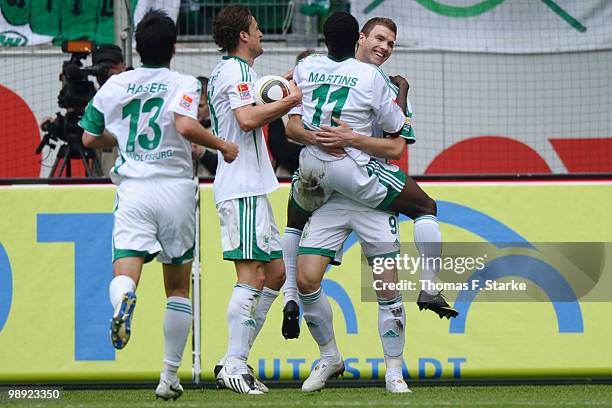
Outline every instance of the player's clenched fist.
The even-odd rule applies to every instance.
[[[233,162],[236,158],[239,152],[239,149],[237,144],[230,142],[225,142],[223,147],[220,150],[223,156],[224,160],[228,163],[229,163]]]
[[[407,80],[403,77],[399,75],[394,75],[396,76],[389,76],[390,79],[393,84],[401,88],[404,87],[407,89],[409,89],[409,84]]]

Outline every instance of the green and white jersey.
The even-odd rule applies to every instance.
[[[407,109],[405,113],[406,117],[406,122],[399,135],[404,138],[408,144],[415,143],[416,140],[413,128],[413,111],[411,103],[408,97],[406,103]],[[384,137],[384,132],[378,123],[374,123],[373,127],[373,131],[372,135],[378,137]],[[399,92],[399,88],[394,84],[389,81],[388,85],[391,89],[395,98]],[[385,78],[389,78],[381,68],[377,66],[377,68]]]
[[[117,140],[118,156],[116,164],[110,171],[111,179],[118,185],[123,178],[136,179],[140,178],[165,177],[192,178],[193,174],[190,142],[176,131],[174,117],[176,113],[197,119],[197,110],[200,98],[201,86],[196,78],[180,74],[167,68],[143,66],[134,70],[111,76],[109,80],[102,86],[88,105],[79,126],[92,135],[101,136],[105,128]]]
[[[292,110],[289,114],[301,114],[305,128],[316,131],[321,124],[332,125],[332,117],[338,117],[349,125],[355,132],[372,137],[374,125],[378,124],[383,131],[389,133],[396,133],[402,129],[406,122],[406,117],[395,101],[395,96],[389,79],[375,66],[361,62],[353,58],[336,61],[327,55],[313,54],[300,61],[294,70],[293,78],[302,91],[302,104]],[[360,165],[366,165],[370,159],[369,155],[355,148],[349,147],[344,150]],[[307,150],[323,161],[336,161],[337,157],[324,152],[316,146],[307,146]]]
[[[265,195],[277,189],[279,184],[272,167],[262,129],[245,132],[240,127],[233,110],[251,104],[255,103],[253,89],[254,83],[257,79],[257,74],[245,61],[237,57],[224,57],[213,70],[209,78],[208,89],[208,100],[210,111],[212,128],[215,135],[227,141],[235,143],[239,146],[239,152],[237,158],[231,163],[226,163],[220,153],[214,184],[215,203],[232,199],[253,196]]]
[[[412,144],[416,142],[416,140],[413,125],[413,112],[411,103],[408,97],[406,100],[406,121],[401,131],[399,136],[404,138],[407,144]],[[383,138],[387,137],[381,127],[376,123],[373,124],[372,136],[377,137]],[[398,87],[392,83],[389,83],[389,85],[396,98],[399,91]],[[389,160],[385,158],[379,157],[374,157],[377,159],[384,162],[389,162]],[[381,68],[377,67],[386,78],[388,77]]]

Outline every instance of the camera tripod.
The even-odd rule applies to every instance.
[[[69,143],[61,146],[59,149],[50,174],[49,177],[72,177],[71,159],[79,159],[82,163],[85,170],[85,177],[102,177],[102,172],[101,165],[98,156],[94,150],[83,147],[80,143],[76,144]]]

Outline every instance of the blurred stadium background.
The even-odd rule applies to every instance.
[[[411,84],[410,97],[414,106],[417,141],[403,161],[411,175],[439,174],[542,174],[603,173],[612,171],[612,125],[609,119],[612,111],[612,30],[609,23],[612,9],[608,1],[458,1],[336,0],[328,1],[251,0],[242,2],[251,7],[263,30],[266,52],[254,65],[259,74],[283,74],[291,67],[297,54],[304,48],[322,48],[321,25],[328,10],[349,10],[363,23],[372,16],[394,17],[399,26],[398,47],[384,68],[390,74],[403,74]],[[0,143],[0,177],[46,177],[54,154],[46,148],[40,156],[33,153],[42,135],[37,124],[58,110],[57,97],[61,87],[58,77],[62,62],[69,57],[56,46],[66,39],[89,38],[99,43],[120,42],[114,21],[118,16],[113,7],[123,10],[123,2],[99,1],[30,1],[1,1],[0,38],[2,61],[0,125],[4,131]],[[195,76],[207,75],[220,57],[211,40],[212,18],[227,1],[175,1],[164,5],[176,15],[180,32],[178,49],[173,68]],[[157,7],[164,6],[163,1],[150,2]],[[138,56],[134,53],[134,66],[139,64]]]
[[[374,16],[392,17],[399,27],[396,50],[383,68],[390,75],[401,74],[409,80],[417,141],[397,164],[422,180],[481,180],[518,179],[520,183],[423,184],[438,201],[445,240],[502,240],[512,232],[531,242],[612,242],[612,220],[608,214],[612,195],[612,2],[603,0],[250,0],[233,2],[249,4],[264,34],[264,53],[253,66],[260,75],[284,73],[293,66],[296,54],[307,48],[325,50],[320,28],[326,16],[334,10],[348,10],[362,23]],[[143,279],[133,339],[127,350],[116,354],[107,340],[107,285],[110,278],[110,239],[113,186],[43,187],[19,188],[21,179],[46,183],[57,150],[47,146],[34,154],[43,136],[39,123],[58,112],[59,74],[68,55],[59,46],[65,40],[83,39],[120,45],[135,67],[140,64],[127,30],[132,16],[147,7],[165,8],[176,17],[180,34],[172,69],[196,76],[207,76],[220,57],[211,39],[212,19],[228,1],[190,0],[136,1],[86,0],[0,0],[0,184],[0,195],[0,323],[0,382],[156,381],[162,351],[161,320],[163,305],[159,278]],[[606,345],[612,335],[608,302],[581,303],[577,300],[569,303],[474,304],[468,325],[464,316],[453,323],[438,321],[409,305],[405,375],[413,383],[421,380],[560,379],[601,379],[612,378],[612,356]],[[209,185],[201,190],[202,293],[197,293],[202,311],[192,349],[186,352],[181,374],[184,380],[211,381],[213,367],[225,344],[225,310],[233,277],[232,266],[220,260],[219,230]],[[359,251],[347,247],[347,265],[331,271],[325,288],[333,299],[339,342],[346,352],[349,380],[382,379],[382,354],[378,345],[375,305],[359,303],[360,283],[349,275],[359,269]],[[280,308],[278,300],[253,352],[253,363],[263,380],[297,380],[306,376],[318,352],[305,329],[299,342],[280,341]],[[278,223],[283,228],[287,186],[271,197]],[[601,275],[610,284],[609,245]],[[402,234],[408,242],[413,235],[410,223],[402,224]],[[77,163],[73,177],[84,175]],[[148,270],[159,272],[159,265],[148,265]]]

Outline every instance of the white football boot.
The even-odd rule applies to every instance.
[[[388,369],[385,376],[386,390],[391,393],[411,393],[411,392],[403,378],[402,371],[400,368]]]
[[[342,358],[340,355],[337,361],[325,360],[321,359],[311,372],[308,378],[304,382],[301,388],[303,392],[311,392],[320,390],[324,388],[326,384],[326,381],[332,378],[336,378],[344,373],[345,369],[344,363]]]
[[[225,364],[225,356],[223,356],[216,364],[213,371],[214,372],[217,389],[226,389],[225,384],[221,374],[222,369]]]
[[[214,372],[216,381],[217,389],[223,389],[227,388],[225,382],[223,378],[226,374],[226,372],[221,373],[225,363],[225,357],[222,357],[216,364],[214,368]],[[268,393],[269,391],[268,387],[256,377],[253,367],[247,364],[247,367],[254,380],[255,387],[264,393]]]
[[[219,373],[216,379],[222,381],[226,388],[230,389],[237,393],[252,395],[263,395],[263,391],[257,388],[256,384],[256,380],[244,361],[236,360],[238,359],[228,358]]]
[[[248,368],[250,372],[254,379],[255,387],[264,393],[268,393],[269,391],[268,387],[261,381],[259,380],[255,374],[253,367],[249,365],[247,365]]]
[[[167,401],[167,400],[171,399],[175,400],[181,396],[184,391],[182,387],[179,382],[173,383],[165,379],[160,379],[160,382],[155,390],[156,398],[161,398]]]

